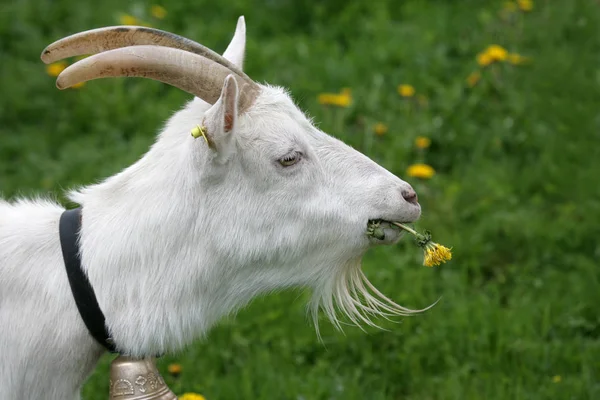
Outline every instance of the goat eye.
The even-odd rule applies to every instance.
[[[299,152],[293,152],[278,160],[278,161],[282,166],[286,167],[291,166],[297,163],[301,158],[301,153]]]

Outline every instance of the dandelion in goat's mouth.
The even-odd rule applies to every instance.
[[[451,249],[432,241],[432,237],[430,232],[426,231],[422,234],[403,224],[398,222],[386,221],[393,225],[398,227],[410,233],[415,236],[418,246],[422,248],[424,252],[424,265],[430,267],[439,265],[452,259]],[[367,229],[367,235],[381,240],[385,238],[385,234],[382,227],[380,225],[380,221],[369,221]]]

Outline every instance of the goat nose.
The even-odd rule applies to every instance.
[[[407,189],[403,189],[401,193],[402,193],[402,197],[408,202],[412,204],[418,204],[418,197],[415,191],[411,188]]]

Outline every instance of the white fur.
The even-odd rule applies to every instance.
[[[212,106],[199,99],[194,99],[168,121],[155,143],[140,160],[117,175],[70,193],[70,199],[83,206],[81,249],[82,261],[106,318],[107,326],[120,350],[138,357],[177,350],[206,333],[220,318],[241,307],[261,293],[292,286],[310,287],[314,292],[313,311],[320,303],[336,325],[335,305],[354,322],[371,323],[368,315],[398,315],[412,312],[388,300],[367,282],[359,268],[362,255],[376,241],[365,236],[367,220],[379,218],[400,221],[414,221],[420,216],[420,207],[405,201],[401,192],[410,186],[362,154],[314,127],[281,88],[261,85],[262,91],[255,103],[244,115],[236,115],[238,89],[234,79],[227,79],[220,99]],[[40,398],[49,399],[76,399],[84,381],[102,353],[102,348],[90,337],[78,313],[67,280],[58,237],[58,221],[63,208],[50,200],[0,202],[0,399]],[[237,65],[242,65],[245,39],[245,24],[241,18],[226,56]],[[202,138],[194,139],[189,130],[204,121],[215,147],[210,148]],[[283,167],[276,161],[292,152],[304,153],[295,166]],[[377,243],[395,243],[399,235],[393,230],[386,230],[386,239]],[[233,117],[233,126],[228,130],[224,116]]]

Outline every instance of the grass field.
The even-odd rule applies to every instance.
[[[346,141],[416,187],[424,212],[419,227],[433,230],[436,240],[453,248],[454,260],[437,268],[421,267],[421,254],[410,241],[369,251],[363,263],[367,275],[378,288],[405,307],[420,308],[442,298],[432,310],[397,324],[380,321],[388,331],[348,327],[342,335],[324,321],[321,327],[324,343],[319,342],[305,311],[305,292],[287,292],[259,299],[183,352],[161,358],[158,365],[175,393],[197,392],[209,399],[346,399],[600,399],[600,227],[600,2],[591,0],[537,0],[528,12],[500,1],[465,0],[345,1],[266,1],[252,5],[247,1],[165,0],[166,15],[151,16],[151,2],[48,0],[0,2],[0,191],[4,197],[39,195],[61,197],[63,188],[94,182],[131,164],[147,150],[164,121],[190,98],[187,94],[156,82],[138,79],[97,81],[59,93],[38,56],[47,43],[74,32],[118,23],[125,13],[153,26],[190,37],[222,53],[241,14],[245,15],[248,27],[246,70],[255,80],[289,87],[300,106],[316,119],[322,129]],[[84,400],[106,400],[110,357],[106,356],[83,389]],[[349,87],[353,101],[347,108],[319,104],[318,94],[339,91]],[[423,162],[437,171],[429,180],[406,176],[408,165]],[[503,60],[502,51],[478,55],[494,44],[523,57]],[[183,372],[176,378],[166,372],[170,363],[180,363]],[[416,93],[403,98],[397,90],[402,85],[412,85]],[[430,138],[431,146],[421,149],[415,146],[416,137]],[[373,131],[376,123],[386,124],[387,133]]]

